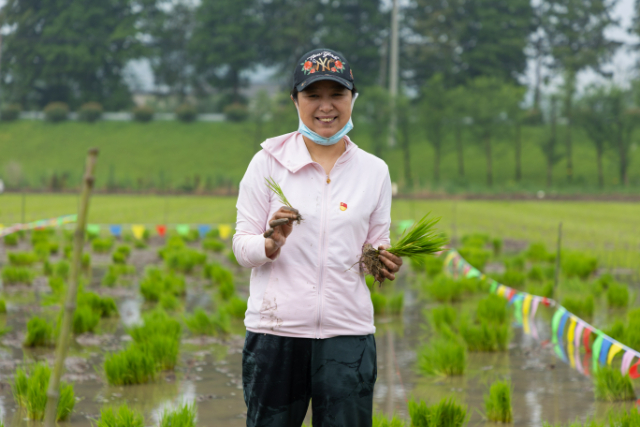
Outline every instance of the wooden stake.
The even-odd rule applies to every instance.
[[[556,262],[554,279],[553,296],[555,299],[559,280],[560,269],[561,253],[562,229],[562,222],[559,223],[558,232],[557,248],[556,257]]]
[[[76,304],[79,274],[81,269],[81,262],[90,197],[94,184],[94,173],[98,152],[98,148],[92,148],[88,152],[81,196],[74,238],[74,243],[70,279],[67,290],[66,300],[63,309],[62,323],[56,347],[56,355],[53,373],[50,379],[47,394],[47,402],[44,423],[44,427],[54,427],[56,423],[57,409],[59,397],[59,387],[68,348],[69,337],[71,332],[72,322]]]

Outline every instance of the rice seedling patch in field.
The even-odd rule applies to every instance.
[[[438,337],[419,349],[417,355],[418,367],[421,372],[428,375],[433,375],[456,376],[464,374],[467,363],[467,350],[464,344],[455,339]]]
[[[632,383],[629,375],[623,375],[618,368],[606,366],[601,366],[593,373],[594,385],[594,391],[596,400],[608,402],[625,401],[634,401],[636,397]]]
[[[101,409],[100,416],[96,423],[96,427],[144,427],[144,418],[142,414],[130,408],[126,405],[122,405],[116,408],[112,407],[108,407]]]
[[[452,398],[444,398],[438,403],[433,405],[429,405],[425,402],[412,400],[408,402],[408,408],[412,427],[430,427],[434,426],[443,427],[461,427],[466,424],[468,419],[467,412],[467,407],[459,404]]]
[[[513,420],[511,400],[512,400],[512,387],[510,381],[506,380],[499,380],[492,383],[490,387],[489,393],[484,396],[485,404],[485,411],[487,419],[492,422],[511,423]]]
[[[12,390],[15,400],[26,413],[28,419],[39,421],[43,420],[45,408],[47,401],[47,392],[51,371],[44,361],[24,368],[17,368],[12,385]],[[62,421],[67,420],[73,411],[76,402],[74,390],[72,385],[61,382],[59,392],[59,399],[57,409],[56,421]]]
[[[190,404],[186,403],[181,406],[172,410],[165,410],[162,414],[160,422],[160,427],[196,427],[196,408],[194,403]]]

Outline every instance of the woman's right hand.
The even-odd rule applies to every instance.
[[[293,222],[297,219],[299,214],[297,210],[282,206],[278,211],[277,210],[269,221],[270,228],[265,233],[265,255],[270,258],[274,256],[285,243],[293,228]]]

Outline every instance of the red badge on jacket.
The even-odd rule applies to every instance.
[[[340,209],[341,211],[345,211],[347,208],[347,204],[343,202],[341,202],[340,205]]]

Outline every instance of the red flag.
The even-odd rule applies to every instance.
[[[157,225],[156,228],[156,230],[159,236],[164,237],[166,233],[166,229],[167,229],[165,225]]]
[[[550,306],[550,304],[549,300],[545,297],[543,297],[542,300],[543,305],[548,306],[546,307]]]
[[[629,376],[633,379],[635,379],[640,378],[640,374],[639,370],[640,366],[640,360],[639,360],[630,368],[629,372]]]
[[[510,290],[507,298],[510,302],[511,300],[517,293],[518,292],[514,289],[510,289]]]
[[[592,331],[588,328],[584,328],[583,340],[583,344],[585,348],[585,350],[587,354],[591,354],[592,350],[591,349],[591,345],[590,336]]]

